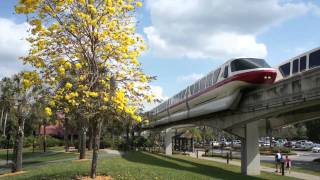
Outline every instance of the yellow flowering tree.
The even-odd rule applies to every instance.
[[[16,12],[28,15],[28,21],[31,26],[31,34],[27,40],[32,44],[28,55],[23,58],[24,62],[33,66],[46,85],[52,87],[55,93],[52,97],[53,106],[45,109],[48,115],[57,110],[67,114],[71,112],[70,108],[80,108],[89,120],[89,122],[93,129],[94,139],[93,156],[91,170],[91,177],[95,178],[101,128],[104,119],[108,120],[116,114],[125,112],[134,120],[140,122],[141,118],[138,113],[137,107],[142,106],[142,102],[153,99],[148,83],[152,78],[142,72],[140,62],[136,59],[145,48],[143,40],[136,32],[135,10],[143,5],[138,0],[20,0],[16,6]]]

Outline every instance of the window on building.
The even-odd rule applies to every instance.
[[[265,62],[266,61],[262,59],[248,58],[244,58],[240,59],[237,59],[232,61],[231,64],[231,70],[232,72],[244,70],[259,68],[270,68],[270,66]]]
[[[228,66],[225,66],[224,73],[223,74],[223,78],[227,78],[228,76]]]
[[[300,58],[300,72],[304,71],[306,68],[306,56],[304,56]]]
[[[280,67],[280,71],[284,78],[285,77],[286,77],[290,75],[290,62],[285,64],[281,66]]]
[[[212,84],[215,84],[219,76],[221,69],[220,67],[219,69],[215,70],[214,75],[212,80]]]
[[[313,52],[309,55],[309,68],[311,68],[315,67],[320,66],[320,50]]]
[[[299,72],[299,59],[295,59],[293,62],[292,70],[292,74],[294,74],[298,72]]]
[[[212,86],[212,84],[214,76],[213,72],[211,73],[208,75],[207,74],[206,83],[206,87],[208,87]]]

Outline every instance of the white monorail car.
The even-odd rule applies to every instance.
[[[307,71],[314,68],[320,67],[320,47],[319,47],[306,52],[299,55],[295,57],[290,59],[279,65],[277,69],[277,76],[276,81],[277,81],[291,77],[299,74],[305,71]]]
[[[276,78],[276,69],[271,68],[263,59],[247,58],[239,58],[237,59],[231,59],[193,84],[188,87],[150,111],[150,115],[155,119],[163,121],[176,120],[180,120],[194,117],[220,111],[229,109],[234,106],[240,96],[241,98],[241,89],[253,86],[268,84],[272,84]]]

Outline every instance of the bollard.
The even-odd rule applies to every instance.
[[[281,172],[283,177],[285,175],[284,170],[285,170],[284,167],[284,163],[285,165],[284,161],[281,161]]]
[[[196,156],[198,160],[198,154],[199,150],[196,150]]]
[[[229,164],[229,160],[230,156],[228,151],[227,156],[227,164]]]

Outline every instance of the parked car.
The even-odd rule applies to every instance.
[[[232,146],[235,147],[241,147],[241,141],[239,140],[233,140],[232,142]]]
[[[232,143],[228,141],[224,139],[220,141],[220,146],[224,146],[224,147],[232,145],[230,144]]]
[[[214,147],[219,147],[220,145],[218,141],[211,141],[210,144],[211,145]]]
[[[286,141],[288,142],[284,143],[284,146],[290,148],[292,148],[296,143],[296,141]]]
[[[312,152],[317,153],[319,153],[320,151],[320,144],[314,144],[314,147],[312,148]]]
[[[294,146],[295,149],[307,150],[311,150],[313,147],[313,143],[310,141],[304,140],[300,140],[299,142],[298,140]]]
[[[285,139],[278,139],[276,142],[276,146],[281,146],[279,147],[284,146],[284,144],[288,141]]]

